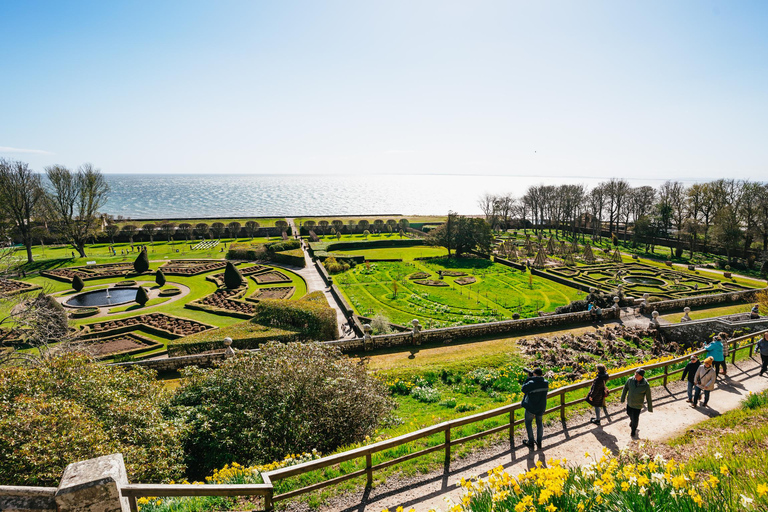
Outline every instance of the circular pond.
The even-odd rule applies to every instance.
[[[634,284],[638,284],[658,286],[664,285],[667,283],[660,279],[650,277],[632,276],[624,277],[624,281]]]
[[[90,306],[101,307],[117,305],[131,302],[135,300],[138,288],[112,288],[82,293],[76,295],[66,301],[65,304],[71,307],[88,307]]]

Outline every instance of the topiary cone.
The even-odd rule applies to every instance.
[[[143,249],[138,256],[134,262],[134,268],[136,273],[140,274],[146,272],[149,268],[149,262],[147,253],[145,248]]]
[[[149,299],[148,295],[146,291],[143,287],[140,286],[137,291],[135,301],[142,306],[143,306],[147,303]]]
[[[161,287],[165,285],[166,283],[166,278],[164,274],[160,268],[156,272],[156,276],[155,278],[157,285]]]
[[[80,292],[84,287],[84,282],[80,276],[79,275],[75,275],[75,276],[72,280],[72,287],[75,291]]]
[[[224,281],[226,288],[230,289],[234,289],[239,288],[243,284],[244,280],[242,275],[232,262],[228,262],[224,274]]]

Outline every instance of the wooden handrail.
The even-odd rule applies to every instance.
[[[450,463],[450,448],[481,437],[508,430],[513,440],[514,427],[525,422],[514,418],[515,411],[523,407],[517,402],[494,409],[447,421],[382,441],[293,466],[289,466],[261,473],[264,484],[226,485],[222,484],[180,485],[131,484],[121,487],[122,495],[128,498],[132,511],[137,512],[136,498],[155,496],[229,496],[264,495],[266,511],[272,510],[274,501],[283,500],[353,478],[365,476],[370,486],[373,471],[392,466],[411,459],[441,450],[445,452],[446,463]],[[364,468],[325,481],[312,484],[274,496],[273,480],[280,480],[364,457],[366,463]],[[437,434],[444,434],[444,439],[439,444],[374,465],[371,460],[373,454]],[[664,368],[665,372],[648,380],[663,379],[666,386],[670,376],[684,371],[680,369],[669,371],[669,367],[686,361],[693,355],[703,354],[706,350],[702,349],[676,358],[652,364],[641,364],[610,376],[610,381],[634,374],[636,368],[642,367],[648,370]],[[558,404],[546,410],[545,415],[559,411],[563,420],[567,408],[585,401],[583,397],[568,402],[565,397],[567,393],[590,387],[592,381],[582,381],[550,391],[546,399],[561,397]],[[509,422],[492,428],[456,439],[450,439],[452,429],[500,416],[509,413]],[[727,341],[732,351],[731,361],[735,361],[735,352],[748,349],[751,356],[758,337],[768,330],[764,330]],[[611,392],[623,389],[622,385],[610,389]],[[742,346],[736,346],[746,339],[751,342]]]

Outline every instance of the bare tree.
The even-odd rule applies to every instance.
[[[211,224],[211,231],[214,238],[219,240],[223,237],[225,230],[225,225],[221,222],[215,222]]]
[[[178,227],[178,232],[182,234],[182,237],[183,235],[188,242],[192,234],[194,229],[191,223],[181,223]]]
[[[606,187],[603,182],[591,190],[587,201],[588,203],[588,210],[591,216],[593,231],[593,239],[599,239],[602,234],[602,224],[603,214],[606,204]]]
[[[0,159],[0,215],[6,217],[14,227],[15,231],[19,236],[26,249],[28,263],[33,261],[32,249],[33,243],[32,231],[33,227],[33,217],[38,209],[44,197],[40,176],[32,171],[25,162]]]
[[[333,219],[331,223],[334,229],[336,230],[337,234],[340,233],[344,225],[343,221],[339,219]]]
[[[384,221],[381,219],[375,219],[373,223],[373,225],[374,229],[380,233],[382,232],[384,224]]]
[[[241,225],[240,223],[236,221],[231,221],[233,222],[228,223],[227,228],[229,232],[231,238],[236,239],[240,236],[239,235],[241,229]]]
[[[327,233],[327,230],[329,226],[329,222],[326,220],[320,220],[318,223],[319,227],[322,229],[324,237]]]
[[[166,237],[169,244],[176,231],[176,224],[171,222],[161,223],[159,230],[162,235]]]
[[[127,224],[122,227],[121,231],[124,235],[128,237],[131,244],[133,244],[134,240],[134,237],[137,231],[137,227],[131,224]]]
[[[245,223],[246,230],[250,238],[253,239],[255,236],[259,227],[259,223],[258,222],[253,220],[250,220]]]
[[[141,226],[141,232],[145,237],[149,237],[150,242],[154,242],[154,235],[158,227],[153,223],[148,223]]]
[[[63,166],[57,165],[47,167],[46,172],[50,185],[49,200],[56,223],[65,239],[77,250],[81,257],[85,257],[85,243],[95,232],[98,227],[99,209],[106,203],[109,187],[100,170],[87,163],[79,167],[76,173]]]
[[[106,226],[105,229],[106,234],[108,235],[112,244],[116,243],[115,242],[115,236],[120,232],[120,228],[118,224],[111,223]]]
[[[210,229],[209,225],[206,223],[202,222],[196,224],[194,230],[195,234],[200,237],[204,239],[208,236]]]

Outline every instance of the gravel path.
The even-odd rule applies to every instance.
[[[446,497],[458,502],[462,493],[456,485],[460,478],[486,474],[488,470],[501,465],[511,474],[515,475],[533,466],[539,461],[545,464],[548,459],[565,459],[577,463],[585,460],[585,452],[596,454],[604,447],[614,450],[639,442],[630,438],[628,419],[621,404],[613,403],[608,406],[609,420],[603,420],[602,428],[589,424],[589,415],[570,418],[565,426],[557,419],[545,427],[544,450],[531,451],[520,443],[524,427],[517,427],[515,445],[511,450],[507,441],[474,453],[467,458],[453,461],[449,471],[441,470],[412,478],[392,478],[372,489],[350,492],[333,499],[320,508],[324,511],[363,512],[379,512],[384,509],[394,510],[397,506],[412,507],[421,512],[439,508],[446,511]],[[672,382],[666,387],[653,388],[654,413],[642,412],[639,424],[639,440],[662,441],[702,421],[738,407],[741,400],[750,392],[757,392],[768,389],[768,378],[758,376],[759,368],[757,357],[729,366],[730,378],[718,378],[718,384],[711,397],[709,407],[692,409],[686,401],[686,384],[679,381]],[[305,504],[295,503],[288,506],[295,510],[307,509]]]

